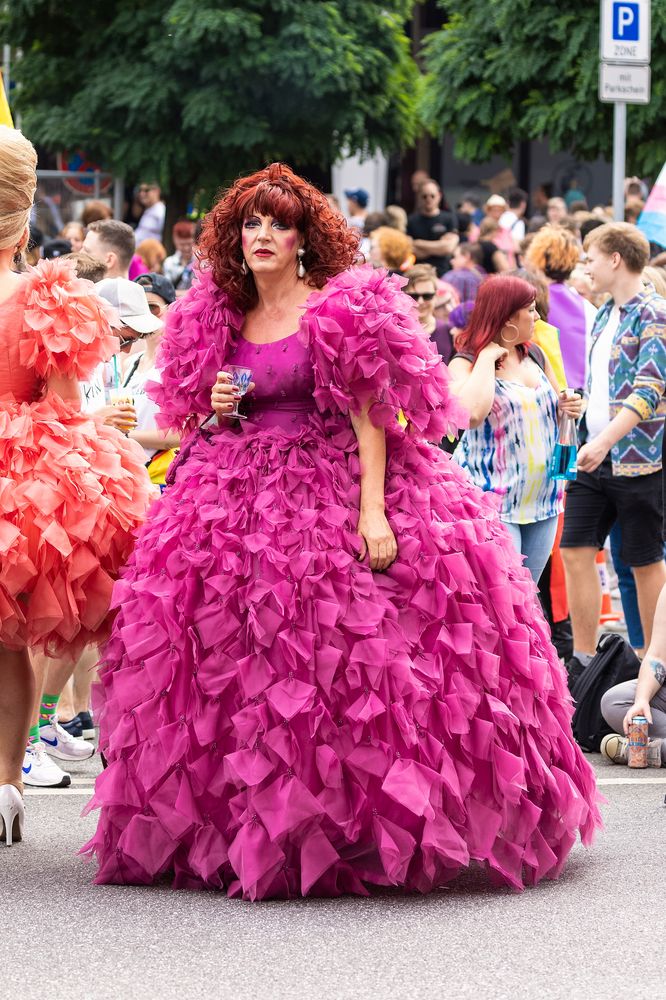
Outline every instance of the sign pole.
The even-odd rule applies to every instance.
[[[624,221],[624,183],[626,171],[626,158],[627,104],[622,102],[614,102],[614,111],[613,154],[612,181],[612,198],[614,221]]]

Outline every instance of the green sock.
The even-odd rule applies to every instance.
[[[39,742],[39,725],[35,725],[30,727],[29,731],[28,742],[30,744],[35,744]]]
[[[60,695],[53,695],[44,693],[42,697],[39,714],[39,727],[41,728],[51,723],[51,717],[55,714]]]

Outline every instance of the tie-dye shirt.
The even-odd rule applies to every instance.
[[[493,406],[486,420],[476,428],[466,430],[454,456],[469,473],[474,482],[485,491],[492,491],[501,497],[501,519],[509,523],[525,524],[546,519],[561,512],[563,492],[560,481],[551,479],[549,472],[557,437],[557,397],[544,372],[540,371],[540,380],[536,390],[516,382],[497,378]]]

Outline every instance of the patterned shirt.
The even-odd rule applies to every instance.
[[[545,374],[541,370],[539,385],[534,389],[519,383],[497,378],[493,406],[486,420],[476,428],[465,430],[454,457],[469,473],[475,484],[485,491],[492,491],[501,497],[501,519],[510,523],[525,524],[547,519],[562,511],[562,482],[550,478],[550,467],[556,443],[558,422],[557,397]]]
[[[662,445],[666,412],[666,300],[651,290],[644,290],[620,307],[620,322],[613,340],[608,371],[610,419],[614,418],[624,406],[640,416],[641,422],[611,448],[612,469],[615,476],[639,476],[661,471],[662,465]],[[591,351],[608,321],[615,303],[610,299],[599,311],[592,331]],[[605,373],[589,371],[587,390],[589,394],[593,377],[605,377]]]

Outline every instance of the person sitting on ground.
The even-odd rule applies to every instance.
[[[626,764],[628,760],[628,730],[633,720],[640,715],[648,721],[648,764],[655,767],[666,766],[666,587],[664,585],[657,603],[650,645],[642,662],[637,680],[629,681],[615,686],[606,691],[601,700],[601,713],[608,724],[615,732],[604,737],[600,747],[602,755],[615,764]]]
[[[409,237],[398,230],[387,226],[381,226],[371,232],[369,262],[376,267],[386,267],[390,273],[402,273],[415,263],[412,241]]]

